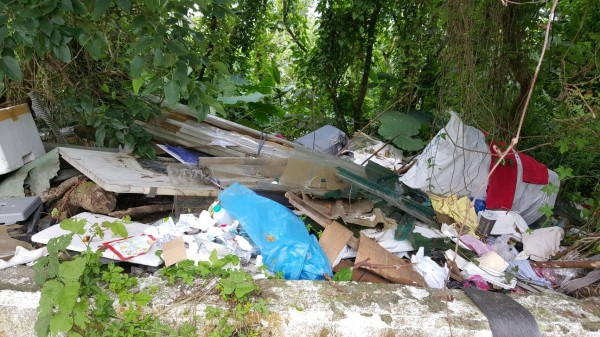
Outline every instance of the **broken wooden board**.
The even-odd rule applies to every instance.
[[[82,237],[75,235],[66,249],[83,253],[87,248],[88,243],[90,247],[94,251],[103,246],[102,243],[121,238],[113,235],[111,231],[107,231],[104,238],[94,237],[93,240],[86,244],[82,241]],[[46,229],[32,236],[31,240],[38,243],[47,244],[49,240],[69,233],[68,231],[61,229],[59,223]],[[155,255],[158,248],[155,244],[146,254],[140,255],[125,261],[131,263],[157,267],[162,263],[162,259]],[[86,231],[95,223],[119,221],[119,219],[111,217],[85,212],[74,216],[75,219],[84,219],[88,222],[85,227]],[[135,236],[143,234],[145,230],[152,226],[135,222],[125,224],[129,236]],[[114,260],[120,261],[116,254],[109,250],[105,250],[102,254],[103,257]]]
[[[362,267],[394,283],[424,287],[426,285],[424,279],[420,274],[413,270],[411,263],[389,252],[375,241],[370,239],[362,233],[359,240],[359,246],[356,258],[356,265],[363,263],[368,267]]]
[[[60,147],[59,152],[62,158],[97,184],[107,191],[118,193],[134,193],[154,195],[212,196],[218,196],[219,188],[199,183],[173,183],[167,175],[154,172],[144,169],[133,157],[127,154]]]

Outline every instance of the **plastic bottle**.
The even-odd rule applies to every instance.
[[[213,218],[216,222],[216,226],[222,227],[231,226],[234,222],[235,221],[227,212],[222,206],[217,204],[213,208]]]

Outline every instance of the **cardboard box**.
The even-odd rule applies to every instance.
[[[25,164],[43,155],[45,151],[31,113],[27,104],[23,104],[17,106],[0,109],[0,174],[4,174],[15,170],[21,167]]]

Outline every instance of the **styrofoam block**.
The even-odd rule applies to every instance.
[[[43,155],[45,151],[31,113],[27,104],[23,104],[17,106],[0,109],[0,174],[4,174],[15,170]]]

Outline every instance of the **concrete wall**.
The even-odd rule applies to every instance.
[[[462,291],[442,291],[390,284],[342,283],[267,280],[260,282],[263,297],[269,299],[270,314],[263,316],[247,317],[246,323],[263,336],[449,336],[492,336],[486,317]],[[514,299],[531,312],[536,319],[543,336],[600,336],[600,298],[577,300],[560,294],[554,295],[511,295]],[[25,267],[8,277],[5,271],[0,274],[0,299],[0,337],[24,336],[34,336],[33,330],[39,293],[30,281],[31,272]],[[160,316],[162,321],[174,323],[193,322],[205,331],[204,309],[207,305],[226,306],[217,295],[204,290],[201,282],[195,287],[167,286],[158,278],[151,276],[139,282],[142,289],[156,284],[160,288],[148,310]]]

